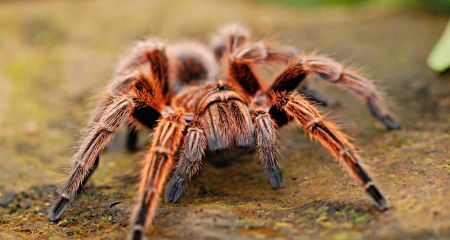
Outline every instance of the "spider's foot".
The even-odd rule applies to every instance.
[[[62,197],[61,196],[59,200],[50,210],[48,216],[49,221],[54,222],[58,222],[65,211],[70,204],[70,200],[66,198]]]
[[[366,191],[369,196],[370,196],[373,201],[375,205],[380,211],[384,211],[388,209],[390,205],[388,201],[378,188],[375,185],[371,184],[366,188]]]
[[[308,100],[312,102],[316,105],[324,107],[328,106],[328,101],[324,96],[317,92],[307,87],[305,87],[299,91],[301,95],[306,97]]]
[[[278,165],[271,165],[266,167],[266,173],[271,184],[274,189],[282,188],[284,184],[283,181],[283,176],[281,171]]]
[[[185,189],[186,185],[186,180],[180,177],[175,175],[170,180],[166,186],[165,194],[165,198],[166,202],[171,203],[176,203],[181,197]]]
[[[316,92],[309,91],[308,95],[306,95],[307,99],[314,103],[314,104],[319,106],[326,107],[328,106],[328,100],[324,97]]]
[[[137,152],[139,150],[136,144],[131,144],[127,142],[126,148],[127,152],[132,153]]]
[[[129,153],[133,153],[138,151],[139,150],[137,146],[135,145],[128,145],[128,143],[126,149]]]
[[[328,105],[328,101],[325,99],[315,99],[314,101],[316,105],[324,107],[327,107]]]
[[[129,130],[126,141],[126,147],[128,152],[134,152],[138,151],[137,143],[138,141],[138,134],[136,129],[131,127]]]
[[[148,239],[145,235],[142,229],[142,227],[138,226],[140,227],[135,227],[131,233],[129,234],[128,239],[129,240],[146,240]]]
[[[374,117],[384,124],[387,129],[390,130],[396,130],[401,128],[400,124],[394,118],[388,114],[382,113],[378,106],[372,101],[370,100],[369,99],[367,103],[369,110]]]
[[[399,124],[395,119],[388,115],[386,115],[380,119],[389,131],[390,130],[397,130],[401,128],[400,122]]]

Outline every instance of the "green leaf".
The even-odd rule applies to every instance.
[[[450,68],[450,20],[449,22],[446,29],[437,44],[435,45],[428,58],[427,61],[428,66],[433,70],[439,73],[441,73]]]

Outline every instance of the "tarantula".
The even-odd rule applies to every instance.
[[[360,158],[355,152],[355,148],[338,126],[319,113],[314,103],[327,104],[320,96],[306,87],[304,80],[307,75],[315,73],[322,79],[361,97],[366,101],[371,113],[389,129],[396,129],[401,127],[389,113],[380,94],[369,80],[329,58],[317,55],[299,55],[291,48],[278,47],[262,42],[250,42],[248,30],[236,25],[223,27],[213,39],[212,50],[198,43],[184,43],[165,46],[161,41],[152,38],[138,43],[128,56],[119,65],[105,96],[98,105],[79,148],[73,159],[73,166],[66,180],[59,190],[59,199],[49,212],[49,221],[58,221],[76,195],[82,188],[97,167],[100,153],[104,150],[121,123],[126,122],[139,129],[152,129],[154,133],[141,173],[137,203],[131,222],[130,239],[145,239],[144,232],[151,224],[167,179],[171,176],[165,191],[165,201],[175,202],[180,198],[188,180],[201,170],[205,150],[215,151],[228,149],[232,147],[247,148],[256,146],[258,156],[273,188],[283,187],[282,173],[278,164],[278,152],[277,129],[293,121],[300,125],[309,136],[322,144],[356,180],[371,198],[378,209],[382,211],[388,208],[389,203],[372,179],[358,162]],[[262,81],[256,67],[284,63],[284,71],[268,86]],[[133,149],[136,143],[136,132],[132,130],[128,140],[128,148]],[[227,64],[223,81],[218,80],[220,62]]]

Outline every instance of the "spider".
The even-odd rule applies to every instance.
[[[316,73],[320,78],[361,97],[366,101],[371,113],[389,129],[397,129],[401,127],[387,110],[380,95],[372,83],[358,73],[345,67],[331,59],[320,55],[299,55],[291,48],[280,47],[262,42],[250,42],[249,31],[238,25],[228,25],[218,31],[212,42],[212,49],[199,43],[182,43],[166,46],[160,40],[153,38],[138,43],[118,66],[104,97],[99,103],[90,121],[78,151],[73,158],[73,166],[62,186],[58,190],[59,198],[50,210],[48,219],[57,222],[98,166],[100,154],[105,148],[120,125],[124,122],[137,129],[150,129],[154,132],[141,172],[137,203],[131,221],[130,239],[143,239],[145,232],[151,225],[164,188],[166,201],[173,203],[179,200],[189,180],[201,170],[205,151],[217,151],[232,148],[249,148],[254,146],[271,185],[274,189],[283,187],[282,173],[278,164],[279,153],[276,129],[293,121],[302,127],[311,139],[315,139],[331,153],[366,192],[378,209],[382,211],[389,207],[389,203],[372,179],[358,162],[360,158],[355,152],[355,148],[339,127],[320,113],[313,103],[326,105],[326,101],[304,84],[305,76]],[[285,68],[269,86],[265,85],[257,71],[257,66],[267,66],[281,63]],[[129,150],[135,148],[137,131],[132,129],[128,139]],[[225,63],[224,81],[219,80],[219,63]]]

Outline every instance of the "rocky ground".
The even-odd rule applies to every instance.
[[[389,95],[395,113],[404,125],[401,131],[388,132],[372,118],[364,105],[351,96],[315,79],[313,86],[329,98],[331,106],[322,110],[331,114],[355,140],[365,164],[391,201],[393,207],[382,214],[375,209],[355,182],[342,171],[336,161],[317,144],[311,143],[297,128],[289,127],[280,130],[285,187],[279,190],[272,190],[254,155],[233,153],[207,157],[231,162],[221,168],[207,163],[201,176],[195,178],[179,204],[162,204],[149,235],[155,239],[443,239],[450,238],[450,76],[437,76],[425,67],[425,58],[446,25],[447,17],[417,9],[383,8],[374,6],[318,8],[296,8],[259,3],[255,1],[166,1],[138,1],[124,5],[114,0],[96,1],[1,1],[0,7],[0,161],[0,239],[120,239],[125,236],[135,191],[136,176],[144,153],[131,154],[124,151],[122,130],[102,158],[99,168],[81,195],[58,224],[49,223],[46,217],[48,208],[53,200],[56,186],[64,177],[61,169],[70,157],[98,93],[107,82],[119,57],[132,42],[148,35],[157,35],[170,42],[192,38],[207,41],[211,32],[226,22],[239,22],[251,29],[255,38],[266,37],[295,46],[302,51],[325,53],[358,67],[363,67]],[[141,133],[142,146],[148,133]]]

